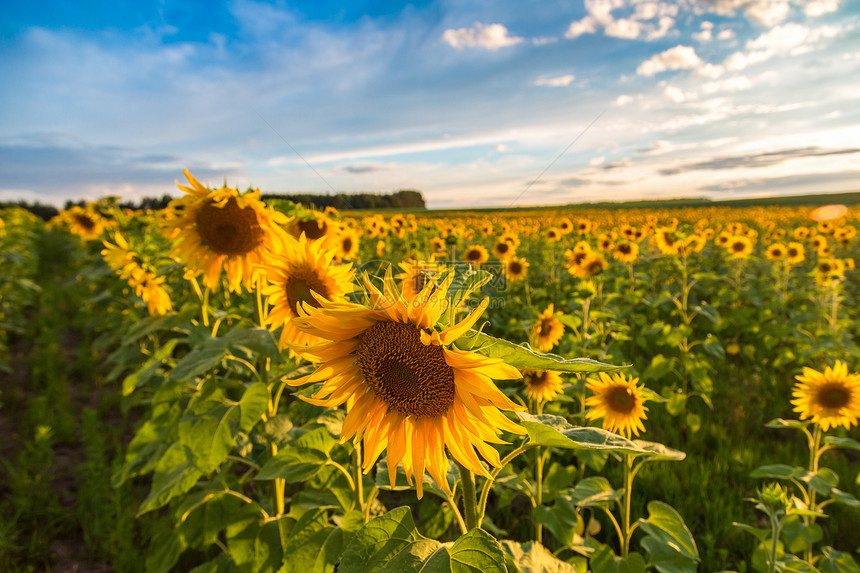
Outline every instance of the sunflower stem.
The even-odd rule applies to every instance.
[[[201,309],[203,322],[204,326],[209,327],[208,305],[209,307],[209,297],[211,289],[207,286],[204,291],[203,296]]]
[[[622,557],[627,557],[629,551],[630,539],[632,532],[630,525],[630,508],[631,504],[633,475],[632,469],[633,457],[629,454],[624,454],[624,485],[625,489],[624,498],[623,534],[622,543]]]
[[[477,512],[477,502],[475,482],[472,472],[456,460],[455,461],[460,473],[463,496],[463,516],[467,531],[470,531],[478,527]]]
[[[541,446],[537,446],[535,449],[535,476],[536,474],[535,509],[536,509],[542,505],[543,476],[543,454]],[[536,513],[535,516],[535,539],[538,543],[542,543],[542,532],[543,528],[541,523],[537,520]]]
[[[817,422],[814,426],[814,430],[812,439],[809,443],[810,447],[810,456],[809,469],[813,474],[817,474],[819,465],[820,454],[819,452],[822,434],[821,426]],[[807,484],[808,500],[808,509],[812,511],[816,511],[816,492],[811,486]],[[811,543],[807,545],[805,552],[805,558],[808,562],[812,557],[812,549]],[[804,516],[804,522],[807,527],[811,526],[815,520],[815,516]]]
[[[361,442],[357,440],[354,444],[353,463],[355,474],[353,484],[354,485],[353,490],[356,509],[364,513],[363,496],[363,477],[361,469]]]
[[[490,474],[490,478],[485,481],[480,498],[478,521],[479,526],[481,524],[485,515],[489,492],[495,479],[505,466],[518,456],[528,450],[535,446],[524,442],[521,446],[511,452],[501,460],[499,467],[494,469]]]

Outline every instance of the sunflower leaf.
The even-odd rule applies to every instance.
[[[626,367],[612,365],[585,358],[565,359],[559,355],[538,353],[533,350],[527,345],[517,345],[511,342],[480,332],[471,330],[454,342],[456,348],[466,351],[478,351],[492,358],[498,358],[511,365],[521,369],[545,370],[582,373],[594,373],[619,370]]]
[[[394,559],[398,558],[404,566],[411,565],[406,570],[411,570],[413,566],[420,563],[441,545],[435,541],[424,538],[417,530],[409,507],[400,507],[370,521],[358,530],[343,552],[339,568],[340,573],[369,573],[382,570],[387,565],[391,565]]]
[[[530,445],[557,447],[567,449],[585,449],[611,451],[636,455],[645,455],[653,453],[642,448],[630,440],[602,429],[587,427],[577,427],[572,425],[563,417],[545,414],[539,415],[534,415],[522,412],[517,412],[520,422],[528,432]]]
[[[648,519],[639,519],[640,526],[647,535],[642,544],[654,558],[658,553],[662,560],[675,561],[674,556],[683,557],[696,562],[700,560],[698,550],[694,538],[678,512],[669,505],[659,501],[652,501],[647,504],[649,515]],[[648,544],[643,543],[650,538],[655,540]],[[696,572],[694,562],[689,570]],[[670,550],[671,556],[667,554],[666,549]],[[680,571],[688,569],[673,569]],[[666,559],[662,559],[665,555]],[[658,566],[658,570],[662,569]]]
[[[540,544],[535,542],[529,542],[521,544],[510,540],[506,540],[501,543],[504,550],[510,556],[521,573],[576,573],[576,569],[573,565],[561,561]]]
[[[845,448],[857,450],[860,450],[860,443],[850,438],[845,438],[833,436],[828,436],[824,438],[824,442],[827,446],[839,448]]]
[[[576,506],[583,507],[608,507],[610,503],[620,500],[624,493],[620,490],[615,490],[606,478],[599,476],[593,476],[582,480],[576,485],[571,494],[571,499]]]
[[[643,440],[633,440],[633,442],[644,450],[651,453],[651,455],[647,457],[647,461],[680,461],[686,459],[686,453],[668,447],[662,444]]]

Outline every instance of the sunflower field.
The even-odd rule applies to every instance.
[[[259,191],[206,187],[187,172],[182,196],[160,211],[125,211],[110,200],[69,208],[47,223],[18,208],[0,210],[0,425],[8,438],[0,447],[0,567],[3,571],[384,572],[574,572],[579,573],[860,572],[860,440],[860,327],[857,228],[860,208],[731,207],[382,213],[317,211],[282,200],[261,201]]]

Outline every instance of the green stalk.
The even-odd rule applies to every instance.
[[[477,501],[474,477],[471,471],[455,460],[460,473],[463,493],[463,516],[467,530],[470,531],[478,527],[477,512]]]
[[[630,540],[632,533],[630,526],[630,508],[631,504],[633,476],[632,469],[633,457],[628,454],[624,454],[624,486],[625,490],[624,497],[624,511],[622,529],[623,536],[622,543],[622,557],[628,556]]]
[[[535,461],[536,485],[535,508],[540,507],[542,503],[543,475],[543,461],[542,448],[538,445],[535,449]],[[542,543],[542,524],[540,524],[535,517],[535,539],[538,543]]]
[[[354,486],[353,491],[356,509],[364,513],[363,486],[363,477],[361,469],[361,442],[357,440],[354,444],[353,464],[355,473],[354,478]]]

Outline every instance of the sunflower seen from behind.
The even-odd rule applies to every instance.
[[[620,434],[628,438],[639,435],[640,431],[645,431],[642,420],[647,419],[646,413],[649,409],[643,405],[646,401],[642,386],[638,385],[639,378],[629,378],[621,373],[609,374],[601,371],[598,378],[589,378],[586,382],[586,387],[595,394],[586,399],[585,405],[590,408],[586,414],[586,419],[591,421],[603,418],[602,427],[606,430]]]
[[[278,225],[287,221],[284,215],[266,207],[259,197],[259,189],[242,194],[236,189],[225,187],[215,190],[203,186],[185,169],[185,175],[191,186],[176,185],[187,194],[170,202],[171,216],[162,221],[165,237],[176,239],[171,254],[187,266],[189,276],[203,275],[203,282],[206,287],[216,290],[223,272],[226,276],[229,290],[237,293],[243,286],[250,291],[259,276],[261,265],[267,261],[269,254],[277,250],[285,234]]]
[[[537,403],[541,403],[553,400],[562,390],[563,382],[561,376],[556,372],[545,370],[535,370],[527,369],[522,371],[524,387],[524,391],[527,397]]]
[[[860,373],[849,373],[846,362],[837,360],[832,368],[828,366],[821,372],[805,366],[801,375],[796,376],[797,383],[792,392],[794,398],[791,402],[802,420],[808,419],[817,424],[826,432],[832,427],[843,426],[848,429],[857,423],[860,416]]]
[[[448,303],[446,296],[454,277],[451,272],[439,283],[430,281],[411,302],[404,299],[389,269],[380,290],[364,277],[368,298],[367,304],[321,302],[319,307],[304,305],[293,323],[300,331],[324,340],[316,347],[297,350],[305,358],[320,365],[315,373],[289,382],[292,386],[325,381],[308,403],[331,407],[346,404],[347,413],[339,439],[364,442],[362,468],[367,474],[385,449],[390,482],[395,483],[397,465],[402,465],[410,484],[414,481],[419,499],[423,494],[422,478],[426,468],[440,489],[451,492],[445,476],[448,468],[448,455],[473,473],[489,477],[477,454],[493,466],[500,467],[499,452],[490,444],[502,442],[498,436],[502,430],[521,435],[526,431],[501,412],[525,409],[508,399],[496,386],[492,379],[520,379],[520,372],[500,360],[453,348],[451,344],[473,326],[487,306],[487,299],[458,324],[442,329],[437,324]]]

